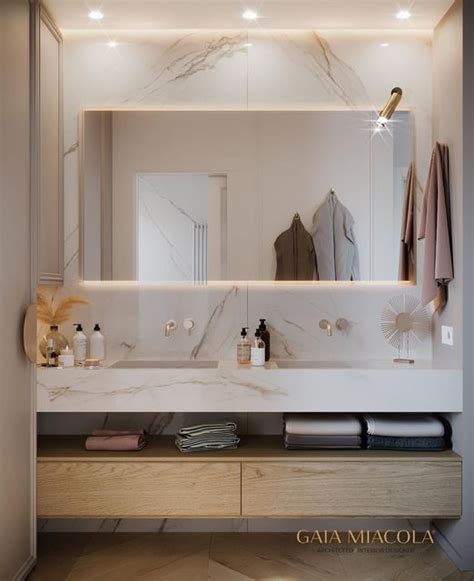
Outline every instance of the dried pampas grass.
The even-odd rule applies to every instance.
[[[71,311],[74,306],[90,304],[90,301],[82,297],[75,295],[68,296],[61,300],[55,308],[53,305],[53,301],[48,301],[45,295],[38,291],[37,296],[37,319],[43,323],[50,325],[60,325],[65,323],[71,319]]]

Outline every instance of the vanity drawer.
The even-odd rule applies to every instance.
[[[39,517],[99,517],[234,516],[240,515],[240,464],[225,462],[127,462],[71,461],[67,462],[39,461],[38,465],[37,482],[37,511]]]
[[[361,516],[458,517],[461,513],[461,461],[402,460],[394,459],[387,461],[380,460],[374,461],[271,462],[261,463],[246,462],[242,464],[242,516]]]

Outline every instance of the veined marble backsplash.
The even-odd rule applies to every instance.
[[[90,332],[97,321],[106,335],[107,359],[204,359],[233,360],[236,356],[236,346],[242,326],[248,326],[252,336],[261,318],[266,318],[271,334],[271,351],[274,359],[338,360],[390,359],[398,354],[385,342],[380,325],[381,312],[387,301],[396,293],[417,292],[413,287],[375,286],[371,285],[313,286],[231,285],[184,287],[160,287],[152,285],[99,284],[82,285],[73,289],[90,300],[90,305],[77,307],[71,323],[62,326],[62,331],[69,339],[74,331],[72,322],[83,322],[86,332]],[[319,321],[324,318],[334,324],[338,318],[345,318],[349,323],[348,329],[342,332],[334,329],[331,338],[319,326]],[[413,354],[420,359],[431,359],[431,340],[413,347]],[[164,326],[169,319],[177,320],[178,328],[169,337],[165,337]],[[189,317],[195,321],[195,327],[190,333],[183,328],[182,322]],[[53,291],[58,298],[69,289],[58,289]],[[44,334],[45,328],[40,326],[39,332]]]
[[[431,35],[425,32],[409,31],[264,31],[170,31],[116,32],[117,48],[107,47],[107,32],[66,32],[64,44],[65,287],[50,292],[84,294],[92,301],[89,307],[80,307],[73,317],[84,322],[88,331],[96,321],[100,323],[107,337],[108,358],[140,358],[233,359],[241,326],[249,326],[252,332],[260,317],[267,318],[272,334],[272,352],[275,357],[324,360],[391,358],[395,354],[383,339],[379,324],[381,310],[388,299],[400,292],[418,293],[418,288],[392,285],[322,285],[318,286],[222,284],[206,287],[183,287],[125,284],[81,284],[79,273],[79,146],[78,117],[82,108],[234,109],[355,109],[380,108],[393,86],[398,85],[404,88],[403,106],[413,110],[416,159],[419,185],[423,183],[431,153],[432,73]],[[319,320],[325,318],[334,323],[341,316],[350,322],[348,331],[328,337],[318,327]],[[168,338],[164,337],[164,323],[171,318],[177,319],[180,328]],[[429,340],[414,352],[419,359],[431,357],[431,344]],[[196,320],[196,328],[189,334],[180,326],[186,316]],[[418,249],[418,270],[421,266],[421,242]],[[65,333],[70,336],[73,330],[70,324]]]

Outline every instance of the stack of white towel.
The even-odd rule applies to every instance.
[[[295,414],[291,413],[284,416],[284,441],[286,449],[357,449],[362,447],[362,425],[358,417],[354,414],[336,413],[325,413]]]
[[[235,449],[240,441],[236,433],[237,425],[233,422],[222,422],[224,423],[204,424],[181,428],[176,435],[175,444],[181,452],[192,452],[227,449]]]
[[[367,449],[392,450],[438,451],[449,447],[450,433],[449,426],[436,417],[429,414],[365,414],[364,419],[366,426]]]

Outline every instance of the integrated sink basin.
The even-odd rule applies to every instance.
[[[278,368],[285,369],[332,369],[330,368],[338,369],[342,369],[349,368],[351,365],[345,362],[325,361],[313,361],[291,360],[278,360],[275,362]]]
[[[111,368],[120,369],[138,369],[142,368],[151,369],[160,369],[158,368],[167,369],[216,369],[218,366],[218,361],[188,361],[190,360],[178,361],[142,360],[121,360],[111,365]]]

